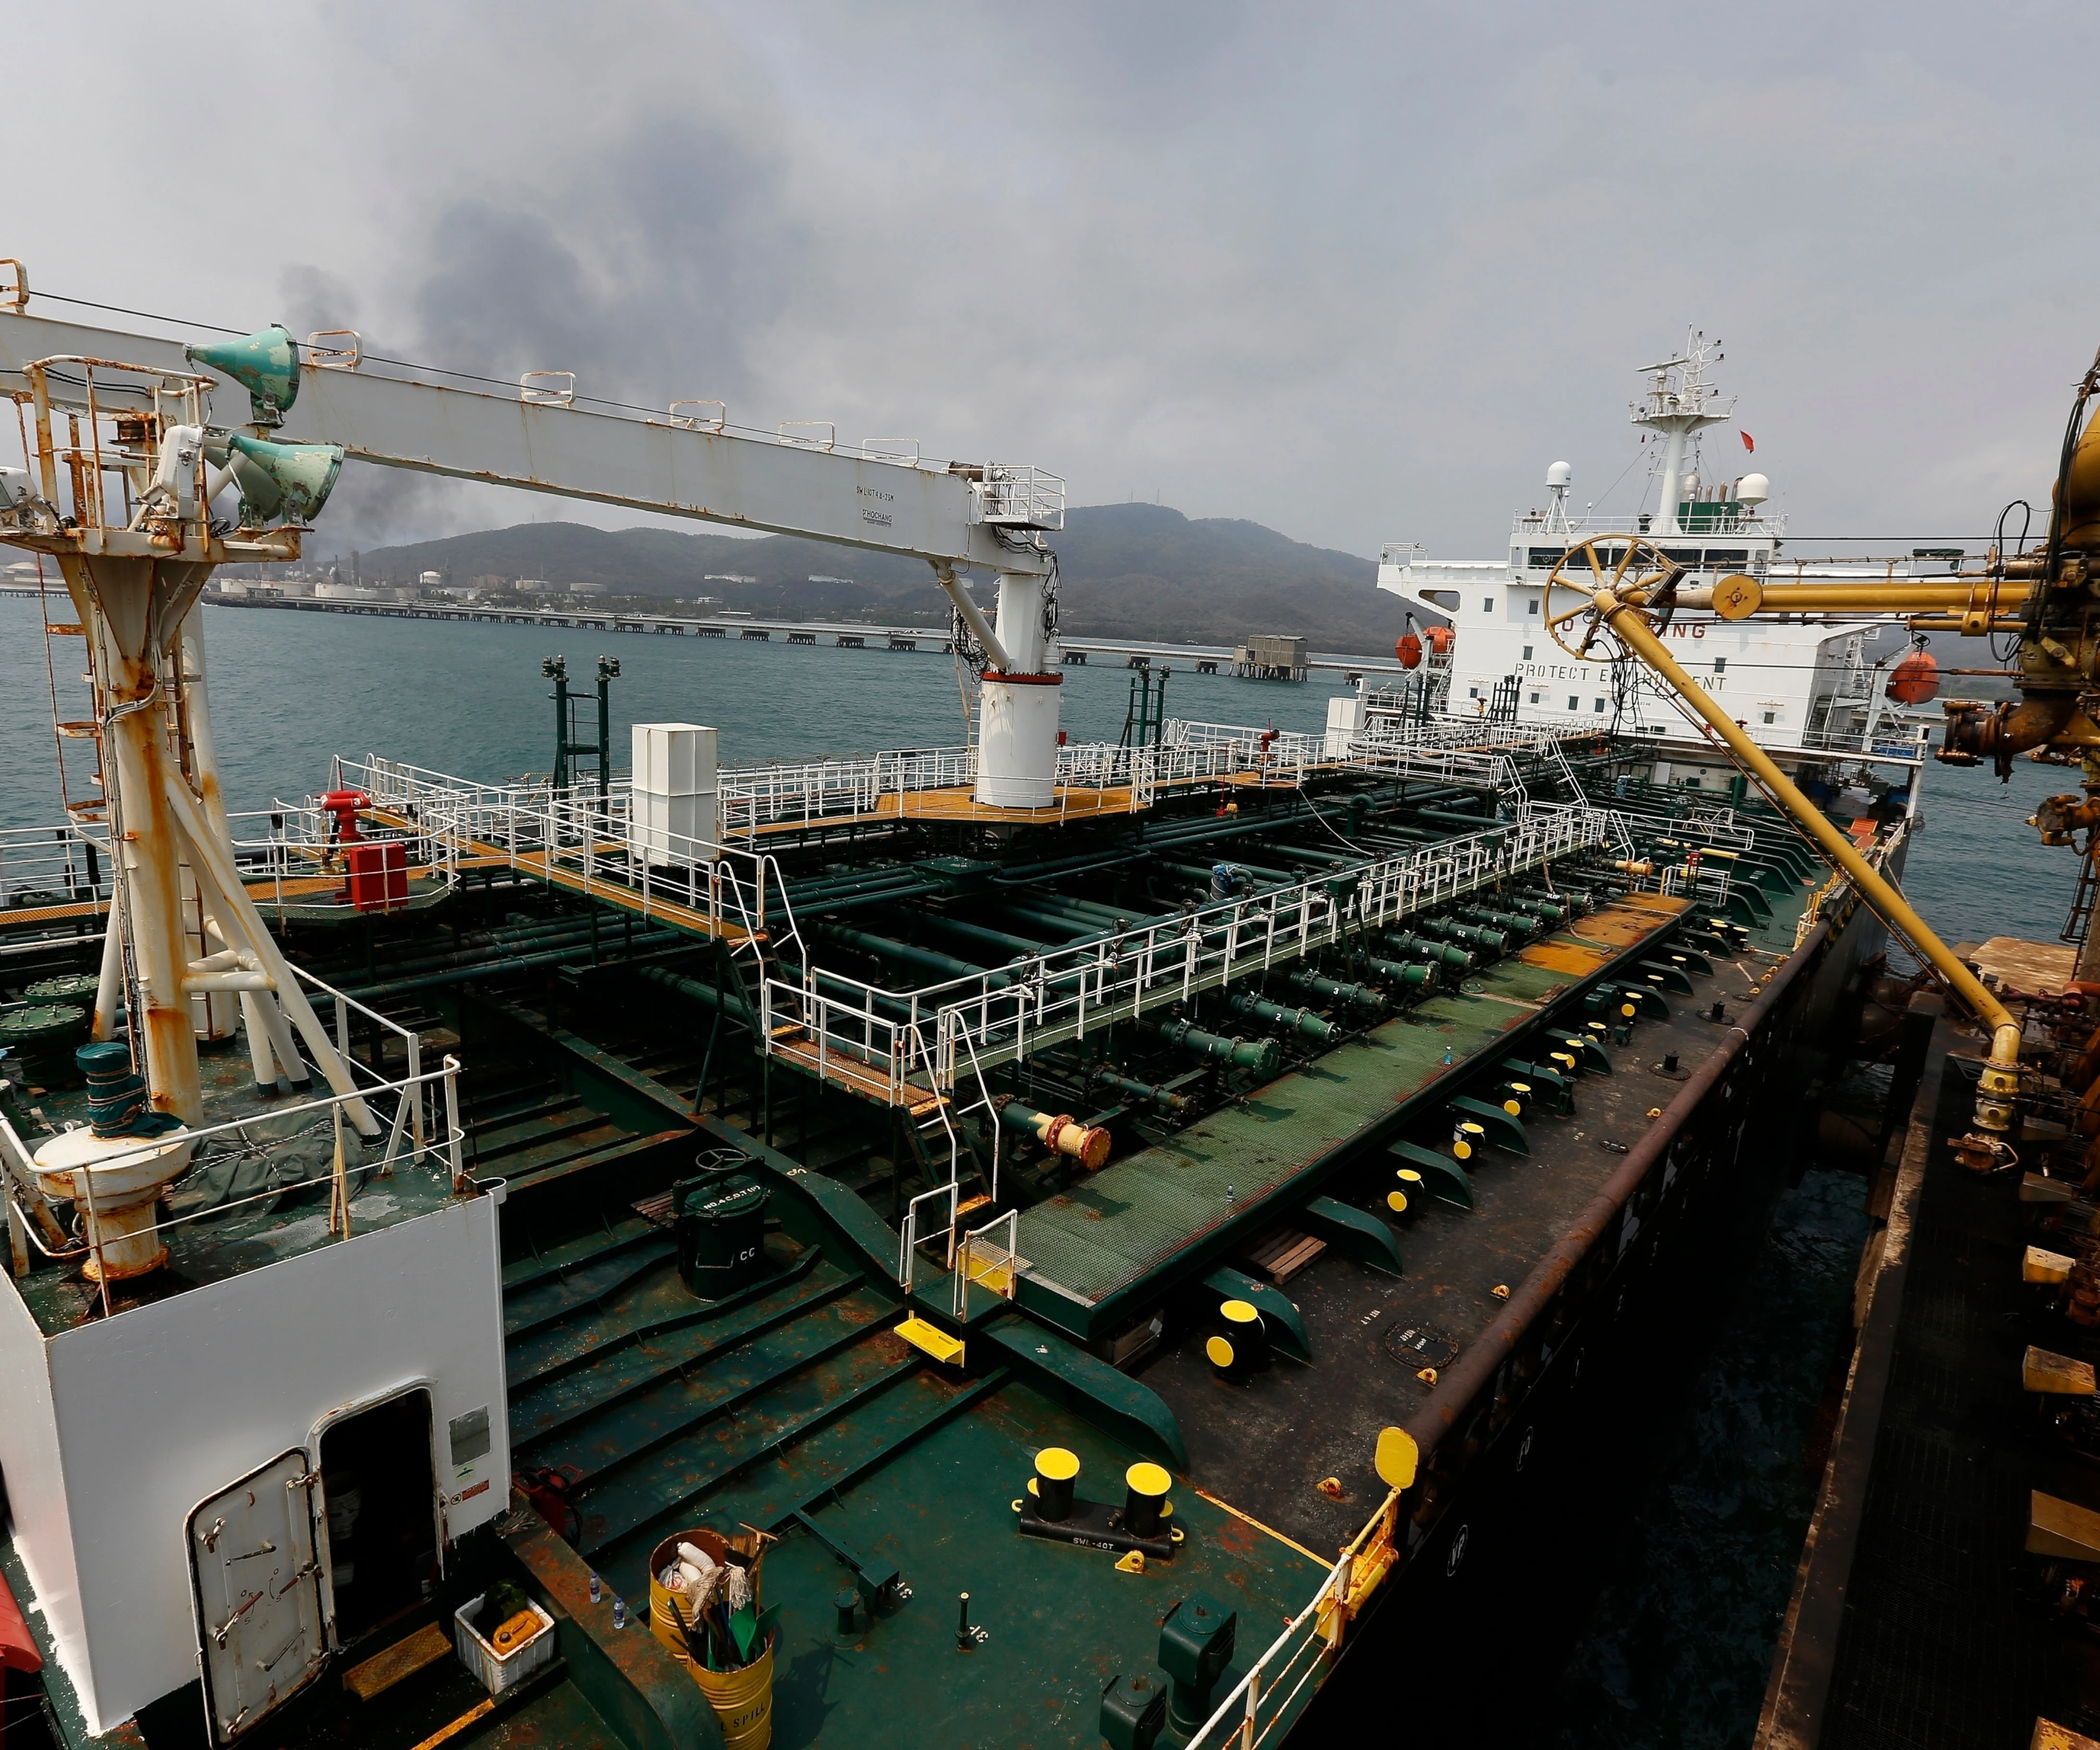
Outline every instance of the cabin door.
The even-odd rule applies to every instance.
[[[213,1743],[225,1745],[244,1735],[320,1673],[329,1655],[311,1500],[316,1478],[306,1451],[295,1448],[203,1502],[192,1513],[186,1527],[198,1630],[203,1692]]]

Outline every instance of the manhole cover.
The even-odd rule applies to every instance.
[[[1414,1371],[1427,1367],[1443,1370],[1457,1355],[1460,1347],[1457,1339],[1446,1331],[1421,1323],[1388,1329],[1383,1342],[1386,1351],[1394,1359]]]

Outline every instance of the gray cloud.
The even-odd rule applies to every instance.
[[[333,155],[324,192],[269,201],[268,228],[157,240],[149,258],[54,211],[11,214],[3,245],[51,288],[236,321],[365,322],[405,355],[510,379],[534,367],[575,369],[585,390],[650,404],[712,395],[751,424],[835,418],[843,436],[915,436],[930,452],[1034,460],[1070,475],[1078,502],[1157,494],[1193,514],[1246,516],[1321,544],[1366,553],[1399,536],[1451,554],[1487,553],[1556,456],[1575,463],[1578,500],[1624,476],[1613,508],[1627,508],[1644,478],[1625,411],[1636,366],[1696,323],[1728,342],[1723,375],[1798,532],[1923,536],[1979,533],[2005,498],[2043,487],[2067,389],[2100,337],[2089,197],[2100,139],[2084,86],[2095,38],[2089,7],[1739,6],[1256,6],[687,5],[651,0],[621,7],[201,8],[224,32],[266,19],[302,78],[293,99],[302,138]],[[331,514],[366,544],[513,517],[519,501],[443,483],[348,480]],[[57,138],[60,97],[29,84],[24,138]],[[73,27],[56,18],[23,20],[24,65]],[[88,142],[112,187],[132,170],[115,142]],[[108,7],[112,29],[144,29],[143,5]]]

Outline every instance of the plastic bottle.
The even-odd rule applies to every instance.
[[[602,1587],[600,1576],[594,1572],[589,1576],[589,1588],[590,1601],[594,1604],[601,1603],[602,1597]]]
[[[613,1602],[613,1625],[615,1629],[624,1629],[627,1625],[627,1611],[624,1599],[616,1596]]]

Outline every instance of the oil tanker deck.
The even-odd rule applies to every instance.
[[[1608,1442],[1760,1223],[1785,1170],[1790,1101],[1851,973],[1882,939],[1855,886],[1899,872],[1914,796],[1836,760],[1854,876],[1830,879],[1778,813],[1661,787],[1650,737],[1433,715],[1414,696],[1362,699],[1323,737],[1170,721],[1147,684],[1118,746],[1069,746],[1057,731],[1052,485],[1030,470],[844,456],[591,412],[531,388],[516,401],[363,372],[280,334],[188,350],[22,315],[0,309],[0,377],[36,417],[0,535],[48,560],[64,637],[88,640],[98,800],[8,844],[1,921],[11,1279],[0,1302],[7,1578],[55,1730],[65,1743],[457,1744],[1310,1743],[1400,1706],[1425,1727],[1477,1713],[1558,1644],[1552,1565],[1617,1498]],[[251,818],[219,800],[198,595],[211,565],[293,558],[352,429],[363,457],[427,467],[435,395],[457,471],[643,502],[623,456],[705,471],[735,442],[743,490],[807,481],[816,531],[931,556],[979,699],[972,744],[799,766],[725,767],[705,726],[636,725],[629,773],[610,771],[606,662],[594,750],[562,711],[555,782],[470,782],[371,757],[338,761],[325,791]],[[995,624],[954,575],[969,562],[997,570]],[[249,422],[212,423],[230,384],[248,391]]]

